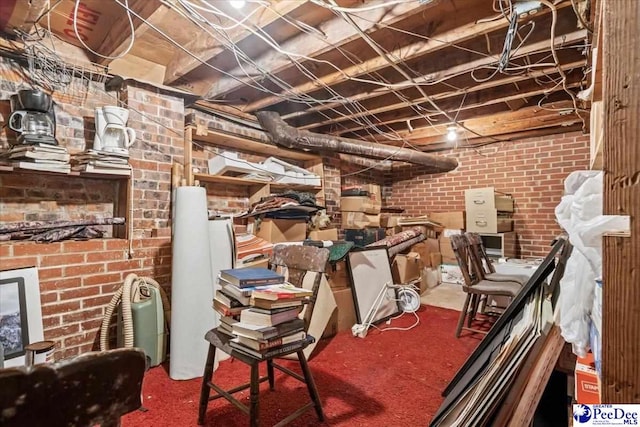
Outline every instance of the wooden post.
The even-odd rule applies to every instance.
[[[603,241],[603,309],[602,352],[603,357],[601,391],[603,403],[640,403],[640,230],[638,222],[640,214],[640,55],[638,48],[640,41],[640,7],[637,0],[604,0],[603,31],[603,98],[605,114],[603,159],[604,179],[604,214],[631,215],[631,237],[605,237]]]
[[[192,160],[192,142],[193,130],[190,126],[185,129],[184,161],[184,165],[183,176],[186,181],[186,185],[190,186],[194,185],[193,169]]]

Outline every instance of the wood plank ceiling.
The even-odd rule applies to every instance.
[[[225,111],[246,119],[259,110],[277,111],[290,125],[311,131],[410,147],[428,152],[453,146],[447,139],[448,130],[457,134],[457,146],[484,144],[521,137],[588,128],[589,103],[577,98],[592,83],[589,73],[591,57],[589,23],[590,0],[267,0],[250,1],[238,10],[228,0],[193,0],[33,1],[29,3],[11,0],[16,4],[3,30],[10,35],[15,28],[33,32],[33,27],[48,28],[62,42],[81,47],[90,61],[108,67],[110,73],[144,79],[189,91],[201,97],[198,105]],[[90,54],[86,47],[102,55]],[[73,30],[74,16],[78,34]]]

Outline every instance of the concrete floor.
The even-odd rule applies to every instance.
[[[424,304],[451,309],[459,311],[462,309],[466,295],[460,285],[456,284],[443,282],[439,285],[431,289],[427,289],[425,293],[421,295],[421,302]]]

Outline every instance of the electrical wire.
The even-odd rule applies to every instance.
[[[567,77],[560,64],[561,64],[557,54],[554,41],[555,41],[555,32],[557,21],[557,7],[547,0],[538,0],[544,5],[551,9],[552,19],[550,34],[551,44],[551,51],[557,68],[562,80],[562,85],[564,90],[571,98],[573,105],[575,114],[579,117],[583,124],[583,131],[587,127],[585,119],[579,112],[580,111],[577,104],[577,99],[573,92],[567,88]]]

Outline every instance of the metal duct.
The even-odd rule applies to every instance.
[[[329,151],[376,159],[401,161],[422,166],[432,173],[448,172],[456,168],[458,164],[457,159],[438,156],[415,150],[400,147],[388,146],[383,144],[309,132],[305,130],[299,130],[289,125],[281,118],[277,112],[267,111],[260,111],[255,113],[263,129],[267,131],[275,144],[289,148],[307,151]]]

